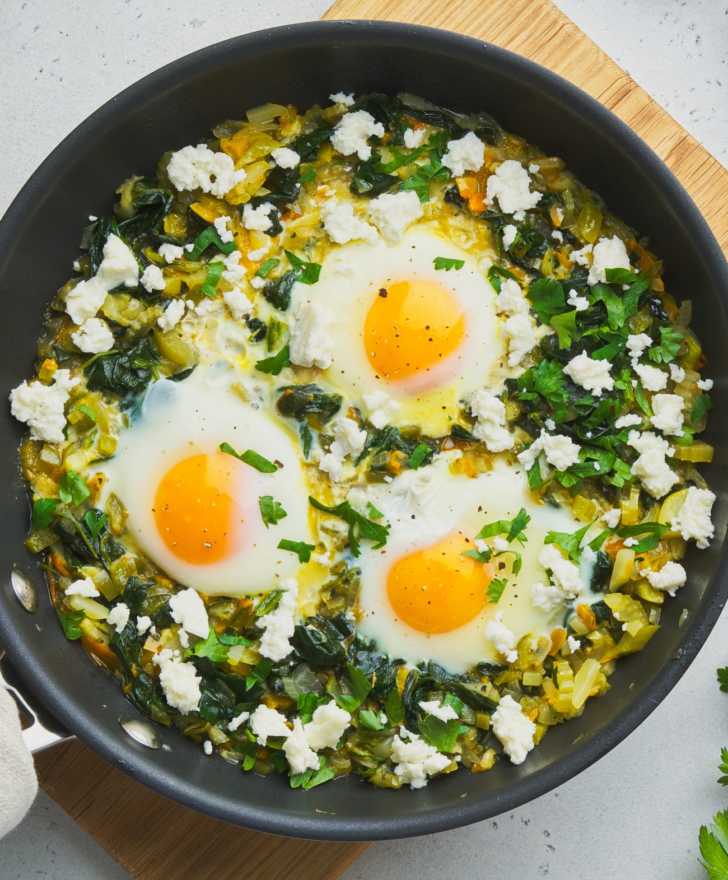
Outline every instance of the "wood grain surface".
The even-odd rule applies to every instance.
[[[76,741],[41,754],[36,761],[43,788],[133,876],[147,880],[229,880],[335,880],[356,858],[367,844],[329,843],[278,838],[242,829],[204,816],[157,795],[107,763]],[[724,250],[728,254],[728,172],[615,63],[548,0],[337,0],[323,17],[387,19],[444,27],[486,40],[522,54],[564,76],[606,105],[642,137],[676,174],[701,209]]]

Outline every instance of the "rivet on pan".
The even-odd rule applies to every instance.
[[[10,577],[12,589],[21,606],[29,613],[36,613],[38,606],[38,602],[37,593],[35,587],[25,575],[17,569],[13,567]]]
[[[140,744],[151,749],[158,749],[160,746],[160,742],[156,732],[150,723],[137,719],[133,719],[125,720],[119,719],[119,723],[128,736]]]

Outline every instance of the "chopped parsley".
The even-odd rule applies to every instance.
[[[439,256],[434,258],[433,262],[435,270],[445,270],[443,271],[457,270],[463,268],[465,260],[452,258],[440,257]]]
[[[348,501],[332,506],[327,506],[313,497],[309,497],[310,504],[317,510],[336,516],[348,524],[348,544],[354,557],[360,556],[360,540],[365,539],[372,542],[374,548],[378,549],[385,545],[389,534],[389,526],[374,522],[355,510]]]
[[[270,257],[266,259],[259,267],[256,273],[257,277],[266,278],[275,267],[280,263],[279,259]]]
[[[286,250],[285,254],[296,275],[296,280],[304,284],[312,285],[318,282],[321,270],[321,265],[314,262],[308,262],[299,257],[291,251]]]
[[[278,549],[289,551],[297,555],[301,563],[305,563],[309,562],[315,546],[302,541],[295,541],[287,539],[282,539],[278,544]]]
[[[259,497],[259,507],[263,522],[267,528],[271,525],[275,525],[288,515],[283,507],[278,501],[274,500],[272,496],[265,495]]]
[[[256,362],[255,369],[260,372],[272,375],[278,375],[282,369],[290,364],[290,351],[287,343],[278,353],[274,355]]]
[[[59,489],[59,497],[62,502],[67,504],[69,503],[75,506],[81,504],[90,497],[90,491],[84,478],[77,472],[73,470],[66,471],[60,480]]]
[[[507,581],[502,578],[493,578],[490,582],[487,588],[487,595],[490,602],[495,604],[499,601],[507,585]]]
[[[241,453],[237,452],[229,443],[224,442],[219,445],[220,452],[230,455],[247,464],[262,473],[273,473],[277,471],[279,466],[273,462],[253,450],[249,449]]]
[[[484,526],[476,536],[476,539],[484,539],[500,535],[505,535],[509,543],[516,541],[522,544],[526,542],[525,530],[531,518],[524,508],[521,508],[513,519],[509,520],[498,520]]]

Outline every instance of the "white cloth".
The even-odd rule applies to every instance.
[[[4,686],[0,683],[0,838],[2,838],[21,822],[37,795],[38,785],[32,757],[23,741],[20,722],[15,702]]]

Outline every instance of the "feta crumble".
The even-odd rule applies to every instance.
[[[288,737],[291,732],[287,724],[285,715],[276,710],[270,708],[263,704],[259,704],[250,717],[250,726],[257,739],[258,744],[266,746],[268,738],[277,737]]]
[[[295,616],[297,608],[297,585],[295,580],[289,579],[282,585],[284,589],[278,605],[275,610],[257,619],[257,626],[263,629],[263,633],[261,637],[259,651],[261,655],[277,662],[290,654],[292,647],[290,640],[295,630]]]
[[[620,417],[615,422],[615,427],[619,430],[624,428],[631,427],[641,424],[642,420],[641,416],[635,413],[631,413]]]
[[[11,413],[16,419],[30,426],[31,438],[48,442],[63,442],[66,422],[64,410],[71,388],[78,384],[79,379],[71,377],[69,369],[57,369],[53,376],[53,382],[47,385],[37,380],[30,382],[24,381],[10,392]]]
[[[601,238],[593,248],[593,258],[587,282],[591,285],[606,281],[606,270],[616,268],[630,270],[631,266],[624,242],[616,235],[609,238]]]
[[[368,412],[368,419],[375,428],[380,429],[387,425],[399,408],[400,404],[389,396],[385,391],[377,390],[364,395],[363,402]]]
[[[612,508],[602,514],[602,519],[609,529],[616,529],[620,522],[622,513],[620,508]]]
[[[163,690],[166,700],[170,707],[175,708],[184,713],[194,712],[198,709],[201,693],[200,687],[201,679],[192,663],[183,661],[171,650],[167,648],[154,656],[153,661],[160,669],[159,680]]]
[[[472,416],[477,420],[473,430],[474,436],[483,442],[488,450],[495,453],[512,448],[515,440],[507,428],[505,404],[495,395],[488,391],[482,389],[475,392],[470,398],[469,405]]]
[[[182,318],[185,312],[185,302],[181,299],[173,299],[168,305],[163,313],[157,320],[158,326],[165,332],[174,328]]]
[[[173,153],[167,167],[168,178],[179,192],[199,189],[216,197],[221,198],[247,175],[243,169],[236,170],[232,158],[225,153],[212,151],[204,143],[196,146],[189,145]]]
[[[103,304],[108,292],[105,286],[97,276],[85,281],[81,281],[72,288],[66,295],[65,301],[66,311],[76,325],[80,325],[96,315]]]
[[[605,390],[610,391],[614,388],[614,380],[611,374],[612,363],[607,359],[598,360],[591,358],[583,349],[582,353],[571,359],[564,368],[564,373],[570,377],[576,384],[598,397],[602,395]]]
[[[333,361],[332,335],[329,329],[333,319],[333,314],[324,304],[311,300],[302,300],[294,307],[290,328],[290,363],[300,366],[328,369]]]
[[[539,563],[550,573],[554,585],[559,588],[566,597],[572,599],[576,597],[584,588],[578,567],[572,562],[564,557],[557,547],[553,544],[546,544],[539,554]]]
[[[355,102],[353,93],[348,94],[341,91],[329,95],[329,100],[336,104],[342,104],[346,106],[352,106]]]
[[[320,759],[314,750],[309,746],[301,720],[297,717],[293,723],[293,729],[289,734],[283,744],[283,751],[288,762],[291,772],[295,774],[302,773],[309,769],[315,770],[319,769]]]
[[[352,240],[363,239],[373,242],[377,237],[377,232],[375,228],[355,215],[353,206],[350,202],[337,200],[330,200],[321,207],[321,215],[325,231],[331,240],[337,244],[345,244]]]
[[[707,378],[698,380],[697,386],[701,391],[708,392],[712,390],[714,386],[714,380]]]
[[[570,255],[571,260],[581,266],[586,267],[590,266],[593,252],[593,244],[586,244],[581,249],[573,250]]]
[[[659,368],[644,364],[634,363],[633,361],[632,367],[637,374],[644,388],[649,391],[654,392],[658,392],[664,389],[667,384],[667,374]]]
[[[108,324],[102,319],[93,317],[87,320],[76,331],[71,334],[72,341],[82,352],[94,354],[109,351],[113,346],[114,338]]]
[[[680,533],[685,540],[694,540],[700,549],[706,549],[714,536],[714,527],[711,517],[712,506],[716,499],[715,495],[712,491],[692,486],[688,488],[684,502],[673,519],[671,524],[674,529]]]
[[[684,413],[683,415],[684,400],[680,395],[659,393],[653,396],[652,401],[653,414],[651,421],[653,427],[668,435],[680,435],[683,429]]]
[[[522,764],[527,755],[534,747],[534,736],[536,729],[535,725],[524,713],[519,703],[514,700],[509,694],[501,698],[495,711],[491,717],[491,726],[494,733],[501,743],[506,753],[514,765]]]
[[[648,492],[655,498],[660,498],[667,494],[679,479],[676,473],[670,468],[665,459],[673,454],[673,450],[665,439],[651,432],[643,432],[631,431],[628,436],[628,444],[638,452],[639,456],[632,465],[631,472],[634,476],[641,480]]]
[[[443,704],[440,700],[434,700],[432,701],[420,701],[418,706],[425,712],[437,718],[445,723],[458,718],[458,714],[452,706]]]
[[[227,723],[227,727],[229,731],[234,732],[240,728],[250,717],[251,713],[248,711],[242,711]]]
[[[515,214],[522,211],[526,211],[536,206],[543,195],[539,192],[530,190],[531,181],[528,172],[517,160],[504,160],[493,173],[488,177],[486,185],[486,197],[489,204],[497,200],[501,210],[507,214]]]
[[[637,361],[642,355],[646,349],[652,345],[652,338],[647,334],[642,333],[638,334],[632,334],[628,335],[626,345],[630,358]]]
[[[143,288],[149,293],[165,289],[165,282],[163,274],[160,268],[153,264],[149,264],[144,270],[141,276],[140,281]]]
[[[566,470],[579,460],[580,446],[572,441],[568,436],[559,434],[549,434],[542,430],[538,438],[526,449],[518,455],[518,460],[526,470],[531,470],[539,455],[543,452],[548,463],[560,471]]]
[[[461,138],[448,141],[446,151],[441,160],[443,165],[449,169],[453,177],[460,177],[467,171],[477,172],[483,167],[485,155],[485,143],[470,130]]]
[[[245,229],[264,232],[270,229],[273,224],[273,220],[269,215],[276,210],[274,204],[270,202],[263,202],[258,207],[254,207],[249,203],[245,204],[243,211],[243,222]]]
[[[315,751],[330,748],[335,748],[342,735],[349,726],[351,721],[351,715],[337,705],[332,699],[329,703],[317,707],[313,713],[311,721],[304,725],[304,731],[308,745]]]
[[[684,380],[686,375],[685,370],[678,365],[674,363],[670,363],[669,366],[670,377],[672,381],[676,384],[680,384]],[[700,381],[697,383],[700,388]],[[711,385],[712,388],[712,382]]]
[[[512,224],[508,224],[503,227],[502,234],[502,245],[504,250],[508,251],[515,240],[518,233],[517,227]]]
[[[340,481],[344,472],[344,460],[350,455],[352,459],[356,459],[363,449],[366,441],[367,435],[366,431],[360,429],[356,421],[345,416],[336,419],[330,426],[330,430],[334,438],[331,444],[329,452],[321,455],[318,464],[319,469],[327,473],[335,483]]]
[[[404,132],[403,138],[405,146],[409,149],[415,149],[421,146],[427,137],[427,132],[425,128],[416,128],[418,129],[407,128]]]
[[[517,639],[515,635],[502,621],[502,615],[499,611],[492,619],[488,620],[485,626],[485,637],[492,642],[497,652],[505,657],[508,662],[514,662],[518,656],[516,649]]]
[[[346,157],[355,154],[360,160],[365,161],[371,157],[371,148],[368,142],[368,137],[375,136],[381,138],[385,133],[384,126],[376,121],[372,115],[364,110],[345,113],[338,122],[330,138],[331,143],[335,150]]]
[[[243,291],[238,288],[223,292],[223,301],[235,320],[239,320],[252,311],[252,304]]]
[[[283,169],[292,169],[298,166],[300,162],[300,155],[293,149],[286,147],[280,147],[272,151],[271,155],[276,165]]]
[[[531,592],[531,602],[534,607],[543,611],[550,615],[559,610],[563,609],[566,597],[563,591],[554,585],[538,582],[533,584]]]
[[[108,292],[120,286],[133,287],[137,286],[139,282],[139,267],[134,253],[122,239],[112,232],[107,238],[103,248],[103,258],[95,277],[104,285]]]
[[[589,305],[589,301],[587,297],[579,295],[575,289],[570,289],[568,292],[566,302],[578,312],[588,309]]]
[[[106,620],[107,624],[114,627],[118,634],[122,632],[128,624],[130,616],[130,608],[123,602],[117,602],[111,609]]]
[[[451,761],[450,757],[440,753],[417,735],[401,727],[400,734],[395,735],[392,742],[391,759],[394,764],[394,772],[403,784],[408,784],[413,789],[418,789],[427,785],[428,778],[440,772],[450,765]]]
[[[183,630],[189,634],[197,636],[204,639],[208,637],[210,626],[207,611],[205,605],[197,591],[191,588],[187,588],[172,595],[169,600],[169,605],[172,619],[181,626]]]
[[[501,287],[496,299],[496,307],[499,312],[504,312],[510,315],[529,312],[529,303],[522,290],[519,284],[513,279],[502,279]]]
[[[136,621],[137,633],[139,636],[143,635],[152,628],[152,618],[146,615],[140,615]]]
[[[99,596],[100,594],[93,581],[91,578],[77,579],[67,587],[65,591],[65,595],[68,596],[76,595],[84,597],[93,598]]]
[[[423,210],[417,194],[413,191],[394,193],[385,193],[370,201],[368,207],[370,218],[387,240],[391,242],[396,242],[400,240],[406,228],[422,216]]]
[[[673,597],[680,587],[684,586],[687,580],[687,574],[685,568],[679,563],[672,561],[668,561],[658,571],[644,570],[640,573],[645,577],[654,589],[668,592]]]
[[[158,252],[161,257],[169,264],[179,259],[183,258],[185,251],[183,247],[168,243],[164,243],[159,247]]]
[[[227,215],[223,215],[214,220],[214,227],[217,232],[220,239],[223,243],[231,243],[234,239],[233,231],[228,227],[231,222],[231,217]]]
[[[508,341],[508,354],[507,363],[510,368],[517,368],[538,343],[539,337],[536,324],[528,312],[521,312],[511,315],[504,323],[503,329]]]

